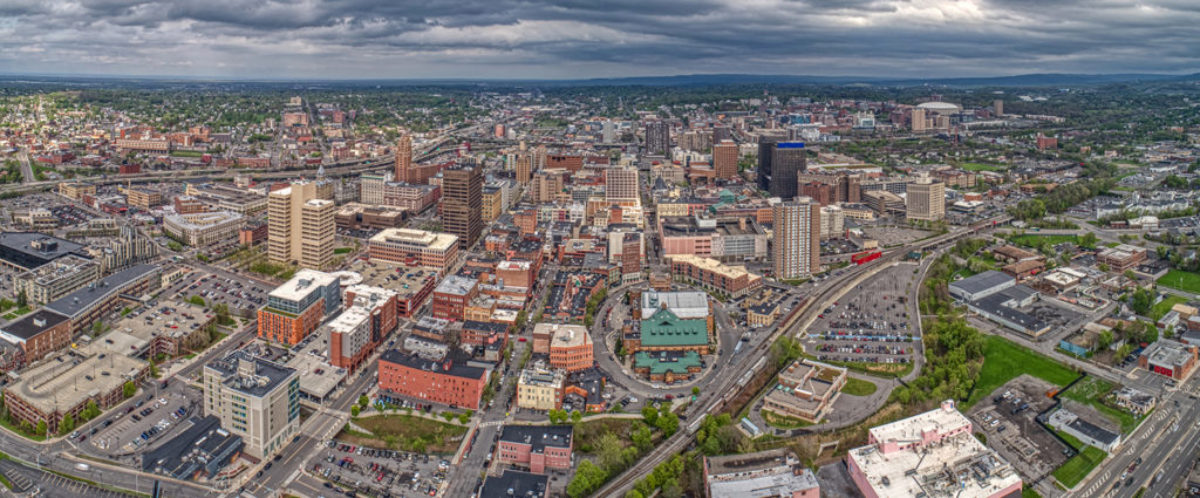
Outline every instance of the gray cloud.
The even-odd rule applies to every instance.
[[[256,0],[10,0],[0,3],[0,72],[135,74],[232,77],[369,78],[566,78],[691,73],[751,73],[886,76],[965,76],[1044,72],[1174,72],[1200,70],[1200,4],[1187,0],[1148,0],[1138,3],[1110,0],[1043,2],[1032,0],[651,0],[425,0]]]

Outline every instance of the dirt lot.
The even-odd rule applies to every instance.
[[[1069,458],[1069,449],[1055,437],[1035,422],[1037,414],[1054,405],[1054,400],[1045,395],[1056,386],[1028,375],[1021,375],[996,390],[969,410],[967,414],[975,424],[975,432],[985,434],[988,446],[993,448],[1012,464],[1028,481],[1036,481],[1049,474]],[[1024,404],[1029,404],[1025,410],[1019,410]]]

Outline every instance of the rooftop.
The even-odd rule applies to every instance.
[[[271,392],[293,376],[296,375],[296,371],[265,359],[254,356],[244,350],[235,350],[221,359],[211,361],[205,367],[206,371],[210,370],[221,376],[224,385],[239,392],[256,397],[262,397]]]
[[[706,319],[710,313],[707,293],[696,291],[669,292],[647,291],[641,294],[642,319],[648,319],[664,307],[682,319]]]
[[[547,447],[567,448],[571,446],[571,440],[573,432],[572,426],[567,425],[557,426],[540,426],[504,425],[501,430],[500,441],[514,443],[531,445],[533,453],[541,453]]]
[[[791,496],[795,493],[818,488],[818,482],[811,470],[804,468],[797,458],[787,449],[778,449],[749,454],[710,457],[706,457],[708,472],[707,479],[713,496],[720,497],[751,496]]]
[[[31,279],[39,285],[47,285],[59,279],[77,274],[82,269],[89,266],[97,266],[96,262],[73,254],[69,254],[62,257],[18,275],[17,279]]]
[[[211,212],[187,214],[172,214],[164,217],[164,221],[180,227],[184,229],[201,229],[228,222],[235,222],[239,221],[244,217],[240,214],[226,211]]]
[[[176,300],[167,300],[161,302],[158,306],[141,311],[138,317],[127,316],[114,324],[113,328],[143,340],[149,341],[159,336],[174,337],[181,337],[189,335],[215,318],[215,314],[209,312],[206,308],[182,301]]]
[[[37,266],[46,261],[52,260],[72,253],[82,254],[83,245],[68,240],[50,236],[37,232],[0,232],[0,257],[24,268],[29,268]],[[36,260],[37,264],[30,265],[29,262],[10,257],[9,253],[16,253],[19,258]]]
[[[363,285],[388,289],[395,292],[399,298],[404,299],[416,294],[432,280],[437,281],[437,270],[405,266],[383,260],[376,259],[370,261],[356,260],[351,266],[351,270],[361,276],[361,281]]]
[[[414,354],[407,354],[395,349],[384,352],[381,356],[380,360],[408,367],[413,369],[474,380],[480,379],[487,375],[488,370],[480,367],[469,366],[463,358],[448,358],[442,361],[432,361],[426,360]]]
[[[458,275],[450,275],[441,281],[434,290],[435,293],[463,296],[467,295],[478,282],[474,279]]]
[[[479,494],[479,498],[543,498],[547,494],[549,475],[537,475],[526,472],[510,470],[505,470],[499,477],[493,476],[487,477]]]
[[[383,243],[402,244],[419,248],[425,248],[437,251],[445,251],[458,242],[458,236],[447,233],[437,233],[421,230],[405,228],[389,228],[381,231],[370,239],[370,243]]]
[[[11,342],[23,342],[69,319],[63,315],[47,309],[41,309],[16,321],[0,326],[0,337]]]
[[[115,293],[121,293],[129,286],[137,282],[152,273],[159,271],[159,267],[154,265],[142,264],[115,273],[103,278],[88,286],[77,290],[59,299],[47,304],[45,308],[73,318],[97,302]]]
[[[158,447],[142,455],[142,471],[157,472],[180,479],[187,479],[197,472],[208,469],[212,462],[222,460],[243,446],[242,438],[221,428],[219,418],[210,415],[206,417],[193,417],[180,423],[185,424],[185,429],[177,432],[177,436]]]
[[[324,287],[340,279],[333,274],[307,269],[301,269],[289,280],[276,288],[269,293],[269,297],[272,297],[288,301],[298,302],[317,288]]]
[[[970,294],[976,294],[1013,281],[1013,277],[998,271],[990,270],[950,283],[949,286],[962,292]]]
[[[673,255],[668,258],[673,262],[687,263],[725,278],[733,280],[743,278],[748,278],[752,280],[761,276],[750,272],[744,266],[738,265],[727,265],[715,259],[702,257],[691,255]]]
[[[1142,355],[1147,357],[1150,363],[1158,365],[1170,365],[1176,367],[1181,367],[1187,365],[1189,361],[1195,357],[1189,350],[1189,346],[1179,342],[1167,339],[1160,339],[1143,350]]]
[[[95,343],[79,348],[69,348],[17,374],[10,372],[9,376],[17,378],[7,389],[43,413],[65,412],[94,397],[120,389],[126,380],[134,378],[139,371],[148,366],[148,362],[123,355],[113,354]]]
[[[669,372],[676,374],[687,374],[689,368],[701,368],[701,362],[699,354],[694,351],[676,352],[663,351],[655,352],[640,351],[635,354],[634,363],[635,368],[648,368],[651,375],[662,374]]]

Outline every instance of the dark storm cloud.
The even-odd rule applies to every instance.
[[[670,0],[469,0],[457,1],[323,0],[164,0],[11,0],[0,2],[0,72],[73,72],[272,77],[552,77],[575,77],[724,72],[914,76],[958,76],[1044,72],[1192,71],[1200,68],[1200,2],[1185,0],[1148,0],[1137,4],[1113,0],[709,0],[690,2]]]

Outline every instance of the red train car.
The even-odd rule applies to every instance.
[[[867,251],[860,253],[856,254],[851,257],[851,261],[857,265],[861,265],[877,259],[882,255],[882,251]]]

